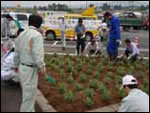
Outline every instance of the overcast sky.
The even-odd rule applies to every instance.
[[[47,6],[49,4],[56,3],[56,4],[58,3],[65,4],[69,6],[70,6],[71,3],[71,7],[79,7],[83,6],[84,7],[86,3],[86,1],[1,1],[1,6],[4,7],[10,7],[14,6],[13,7],[19,4],[20,5],[23,7],[33,7],[34,5],[39,6]],[[105,2],[107,2],[113,4],[118,4],[122,3],[123,6],[124,4],[122,0],[122,2],[116,1],[112,2],[114,1],[88,1],[87,4],[94,3],[92,4],[98,5],[96,4],[100,5]],[[136,1],[133,3],[137,4],[137,3],[139,4],[140,3],[144,5],[147,4],[149,4],[149,1],[142,1],[138,2],[140,1],[136,2]],[[131,3],[128,1],[126,1],[126,4],[128,5]]]

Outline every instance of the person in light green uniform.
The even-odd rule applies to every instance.
[[[119,112],[149,112],[149,97],[146,93],[141,90],[137,88],[138,83],[136,79],[135,77],[134,79],[134,77],[130,75],[126,75],[124,78],[123,76],[122,83],[123,84],[122,87],[126,94],[128,94],[128,96],[123,99],[122,102],[120,109],[119,107]]]
[[[36,97],[36,93],[38,81],[38,73],[45,74],[45,70],[44,55],[43,38],[41,34],[38,31],[43,21],[41,17],[36,15],[31,15],[29,18],[29,28],[23,31],[18,37],[15,41],[15,48],[16,46],[14,57],[15,70],[18,71],[20,82],[21,84],[23,97],[20,111],[23,112],[35,112],[34,108]]]

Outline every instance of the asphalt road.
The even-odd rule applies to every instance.
[[[123,42],[119,49],[119,52],[122,53],[125,48],[124,40],[128,38],[132,40],[133,41],[136,36],[139,37],[139,42],[141,54],[145,56],[145,57],[149,57],[149,31],[136,30],[136,31],[125,32],[121,32],[121,34],[122,42]],[[51,52],[56,53],[60,52],[67,53],[75,53],[76,49],[75,51],[76,41],[67,41],[66,44],[66,48],[68,48],[64,51],[62,51],[61,46],[62,44],[60,40],[54,41],[50,41],[46,40],[44,41],[45,51],[47,52]],[[104,42],[103,45],[105,49],[107,45],[107,42]]]
[[[8,84],[1,81],[1,112],[18,112],[20,111],[20,107],[22,98],[21,88],[19,86],[13,85]],[[38,105],[36,104],[35,106],[36,112],[41,112],[41,111]]]

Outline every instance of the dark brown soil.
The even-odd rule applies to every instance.
[[[64,82],[67,84],[67,90],[71,90],[75,93],[75,98],[73,102],[69,103],[64,99],[64,94],[60,94],[58,85],[54,86],[46,80],[44,75],[39,75],[39,88],[52,106],[58,111],[61,112],[81,112],[90,110],[108,105],[114,104],[120,102],[122,98],[116,85],[116,81],[115,77],[118,76],[122,78],[125,74],[127,74],[132,71],[132,73],[139,81],[140,87],[143,87],[144,82],[145,83],[145,79],[147,79],[148,81],[147,85],[149,89],[149,61],[141,61],[143,62],[137,61],[136,63],[132,64],[125,63],[120,61],[116,64],[111,64],[111,62],[106,58],[84,58],[64,56],[46,56],[45,59],[47,67],[47,72],[56,80],[57,84]],[[110,99],[106,101],[102,100],[103,95],[100,90],[96,89],[94,89],[94,96],[92,99],[94,103],[90,108],[85,105],[85,101],[87,97],[85,93],[85,91],[89,86],[88,84],[90,79],[97,79],[99,83],[100,82],[103,82],[107,89],[110,93]],[[73,74],[74,80],[72,83],[67,83],[67,79],[70,74],[67,70],[67,66],[70,62],[71,60],[71,65],[73,68],[73,70],[77,70],[77,65],[79,64],[78,60],[81,60],[81,68],[79,71],[75,71],[75,72],[74,76]],[[97,64],[102,63],[103,67],[100,78],[95,78],[95,73],[100,70],[99,69]],[[80,82],[80,78],[79,77],[83,72],[86,76],[88,80],[84,83]],[[83,85],[83,90],[79,91],[76,90],[75,85],[77,83],[79,83]],[[59,72],[56,71],[56,68],[52,68],[52,65],[59,66],[61,62],[63,65],[64,63],[63,68],[61,67]],[[64,70],[65,74],[64,79],[60,79],[61,70]],[[110,80],[108,84],[106,81],[106,76],[111,72]],[[123,70],[123,71],[118,72],[118,68],[119,66],[124,69]],[[48,62],[52,60],[54,60],[59,62],[58,64],[53,62]],[[89,69],[91,70],[91,74],[89,75],[87,74]],[[130,69],[131,65],[133,68]],[[149,92],[150,91],[146,92],[149,93]],[[122,84],[117,84],[120,85]]]

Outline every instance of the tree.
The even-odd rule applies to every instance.
[[[110,5],[109,5],[106,3],[104,3],[102,7],[103,10],[109,10],[110,9]]]

